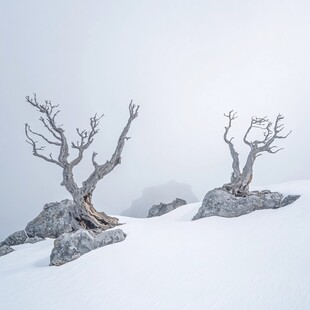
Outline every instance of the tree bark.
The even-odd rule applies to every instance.
[[[85,227],[87,229],[98,229],[105,230],[114,227],[118,225],[118,218],[109,216],[102,212],[97,211],[94,207],[91,200],[91,193],[79,199],[75,199],[75,208],[74,213],[76,218],[79,222],[81,226]]]

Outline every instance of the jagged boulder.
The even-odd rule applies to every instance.
[[[25,229],[29,237],[56,238],[60,236],[61,234],[70,232],[75,231],[81,228],[78,222],[74,217],[72,211],[74,207],[73,201],[67,199],[60,202],[49,203],[45,205],[43,210],[35,219],[28,223]]]
[[[100,247],[111,244],[123,241],[126,237],[126,235],[121,229],[117,229],[108,231],[104,231],[97,233],[81,229],[72,233],[65,233],[63,234],[55,240],[54,245],[50,258],[50,265],[59,266],[76,259],[88,252]]]
[[[9,247],[11,246],[6,245],[2,245],[1,247],[0,245],[0,256],[3,256],[12,252],[13,250],[14,252],[13,248]]]
[[[173,210],[179,207],[187,204],[187,202],[186,201],[182,199],[176,198],[175,200],[170,203],[167,204],[161,203],[158,205],[153,205],[149,211],[147,218],[148,216],[148,218],[162,215],[172,211]]]
[[[8,246],[12,246],[19,245],[25,243],[25,242],[28,237],[25,231],[23,230],[21,230],[14,233],[9,236],[4,240],[4,244]]]
[[[283,198],[283,195],[277,192],[264,191],[258,192],[254,192],[250,195],[243,197],[238,197],[221,188],[209,191],[205,196],[202,205],[193,219],[194,220],[206,217],[214,216],[229,217],[235,217],[250,213],[256,210],[269,209],[276,209],[285,206],[299,198],[300,197],[296,195],[292,196]]]

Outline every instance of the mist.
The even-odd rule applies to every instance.
[[[62,172],[60,168],[33,156],[31,148],[25,141],[24,124],[29,123],[35,131],[44,131],[38,121],[39,113],[25,103],[25,96],[36,93],[39,101],[50,100],[62,108],[58,123],[62,123],[70,140],[76,141],[75,128],[88,128],[89,118],[96,113],[104,113],[99,133],[80,166],[74,173],[80,184],[92,171],[91,158],[92,150],[98,153],[97,161],[103,163],[112,156],[118,138],[128,118],[128,105],[131,99],[141,106],[139,116],[133,123],[120,165],[99,183],[93,197],[95,207],[112,215],[119,214],[141,195],[144,188],[174,180],[191,185],[194,194],[201,200],[207,191],[230,180],[231,160],[228,148],[222,139],[226,120],[222,113],[235,109],[239,116],[231,131],[243,164],[248,151],[248,147],[241,142],[252,115],[267,116],[273,121],[278,113],[283,113],[286,130],[293,130],[292,134],[277,145],[286,149],[274,155],[268,154],[259,158],[255,164],[253,186],[310,178],[308,141],[310,140],[309,109],[310,36],[309,1],[175,1],[93,1],[11,1],[0,2],[1,126],[1,196],[0,239],[23,227],[41,211],[45,203],[71,198],[61,184]]]

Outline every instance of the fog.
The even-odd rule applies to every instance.
[[[310,22],[309,17],[310,1],[291,0],[271,1],[214,1],[148,0],[116,1],[55,1],[12,0],[0,2],[1,150],[0,155],[1,171],[0,240],[10,233],[22,228],[41,211],[44,204],[70,197],[64,188],[60,186],[62,173],[61,168],[33,156],[29,145],[25,142],[24,123],[28,122],[34,130],[40,131],[39,113],[25,103],[25,96],[36,92],[39,100],[49,99],[62,108],[58,123],[63,124],[69,139],[76,141],[75,127],[88,128],[89,117],[97,112],[105,115],[101,123],[100,131],[85,157],[84,163],[74,171],[78,182],[82,181],[92,172],[91,159],[92,150],[98,153],[98,162],[105,162],[113,153],[118,137],[128,118],[128,105],[131,99],[141,106],[139,117],[133,122],[130,134],[132,138],[126,144],[121,165],[99,183],[93,197],[97,209],[116,215],[129,207],[132,201],[140,196],[144,188],[173,180],[190,184],[196,196],[201,200],[207,191],[228,181],[231,173],[231,160],[228,148],[223,141],[223,132],[226,121],[222,114],[234,108],[239,116],[231,130],[243,164],[248,149],[241,141],[252,115],[275,117],[280,111],[285,117],[285,127],[294,131],[287,139],[278,143],[286,149],[274,155],[268,154],[259,158],[255,166],[253,186],[310,178],[309,157],[310,126],[309,122]]]

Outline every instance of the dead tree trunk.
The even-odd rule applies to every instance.
[[[229,119],[228,125],[225,129],[224,137],[224,141],[228,144],[233,161],[232,168],[233,166],[233,171],[230,183],[222,185],[224,188],[233,194],[239,196],[244,196],[250,194],[249,190],[249,186],[253,178],[253,168],[256,158],[260,156],[265,152],[274,154],[281,150],[276,147],[272,145],[276,139],[285,139],[291,132],[283,136],[278,134],[284,129],[284,125],[279,123],[285,118],[279,114],[275,120],[274,127],[267,117],[262,118],[252,117],[250,125],[243,139],[244,143],[250,147],[250,151],[248,155],[246,163],[241,173],[240,174],[239,158],[232,142],[233,138],[228,139],[227,136],[232,124],[232,121],[237,118],[236,113],[230,111],[229,113],[223,115]],[[253,128],[262,129],[264,138],[261,140],[248,141],[248,137]]]
[[[90,176],[84,181],[80,187],[76,184],[73,174],[73,168],[79,164],[83,158],[84,151],[92,144],[95,135],[99,132],[98,126],[103,114],[99,117],[95,116],[90,118],[90,131],[76,129],[79,139],[76,143],[72,142],[71,147],[77,150],[78,154],[73,160],[69,161],[69,146],[63,128],[56,124],[55,119],[60,110],[56,110],[58,106],[54,105],[49,101],[45,101],[45,104],[40,104],[37,99],[35,94],[34,98],[26,97],[26,101],[38,110],[42,115],[40,119],[44,126],[51,135],[52,139],[46,137],[45,135],[32,131],[28,124],[25,125],[25,130],[27,141],[32,147],[33,155],[60,166],[62,170],[63,179],[62,184],[72,196],[75,203],[75,208],[73,211],[75,217],[80,224],[86,228],[91,229],[99,228],[104,230],[115,226],[119,223],[117,218],[108,216],[104,212],[100,212],[95,209],[92,203],[92,196],[98,182],[106,175],[112,171],[115,167],[121,163],[121,156],[125,143],[129,138],[127,136],[132,122],[138,115],[139,106],[134,105],[131,100],[129,107],[129,118],[120,136],[115,150],[110,160],[103,164],[98,164],[95,160],[97,153],[93,152],[92,159],[94,169]],[[44,146],[38,147],[38,141],[34,141],[34,136],[39,137],[47,143],[59,147],[59,152],[57,160],[50,154],[49,156],[43,155],[40,151],[44,150]]]
[[[230,183],[224,185],[223,187],[227,189],[227,190],[231,190],[233,185],[239,182],[240,182],[241,176],[239,160],[239,155],[236,151],[232,142],[233,138],[228,139],[228,133],[231,127],[232,123],[233,120],[237,118],[236,113],[232,111],[231,111],[226,115],[225,113],[224,116],[228,117],[229,121],[227,127],[225,127],[224,137],[224,141],[228,144],[230,152],[231,155],[233,160],[232,165],[233,172],[232,172],[230,180]]]

